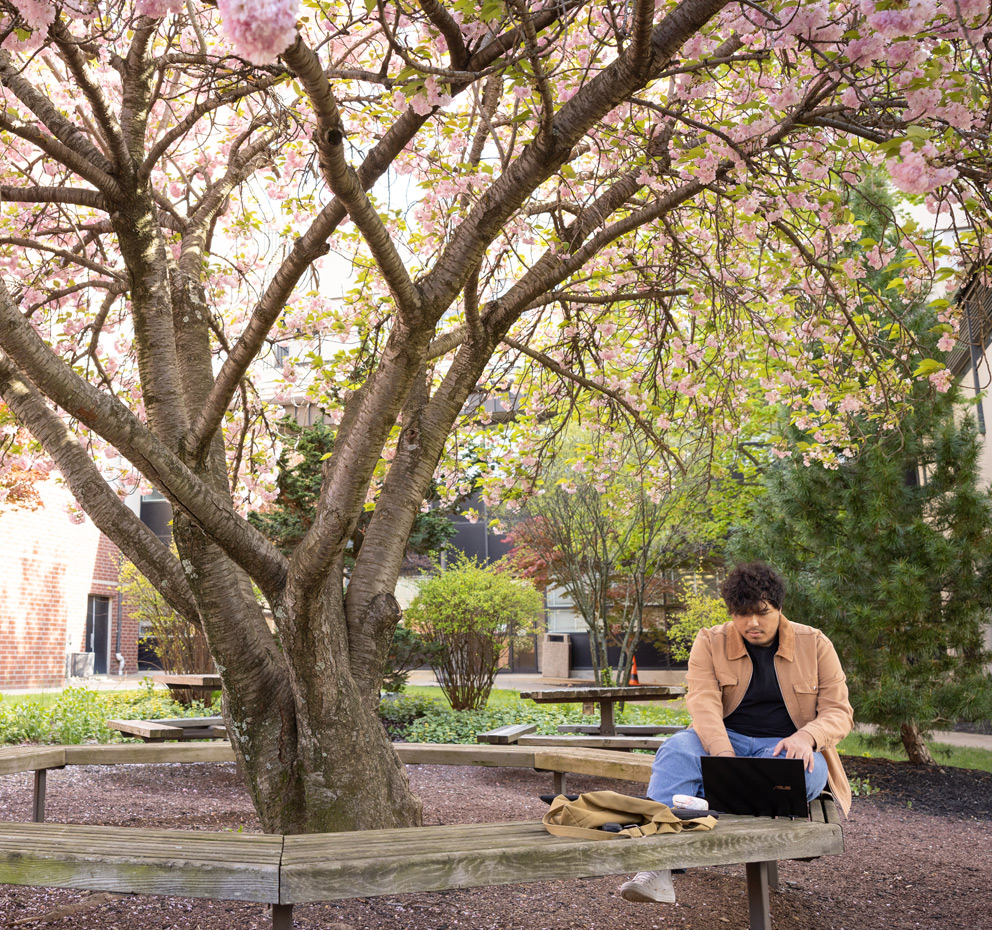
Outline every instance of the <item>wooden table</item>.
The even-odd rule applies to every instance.
[[[221,677],[216,674],[165,674],[152,676],[153,680],[158,681],[166,685],[174,693],[184,691],[190,691],[208,694],[222,689]]]
[[[116,730],[128,736],[137,737],[146,742],[160,742],[166,740],[227,740],[227,733],[223,718],[219,716],[212,717],[148,720],[106,720],[108,728]]]
[[[665,701],[679,699],[685,695],[685,688],[680,686],[661,686],[645,685],[626,687],[591,687],[571,688],[526,692],[521,692],[519,697],[541,703],[598,703],[600,707],[600,723],[595,735],[612,737],[618,735],[614,718],[614,704],[633,701]]]

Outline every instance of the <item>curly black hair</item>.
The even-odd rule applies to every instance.
[[[730,573],[720,587],[720,592],[731,615],[740,616],[757,612],[762,601],[777,610],[782,609],[786,587],[784,580],[775,569],[763,562],[753,562],[738,565]]]

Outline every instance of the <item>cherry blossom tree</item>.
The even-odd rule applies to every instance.
[[[461,494],[466,445],[486,446],[488,494],[517,494],[572,416],[605,433],[637,428],[655,448],[644,475],[662,491],[713,443],[732,443],[755,399],[793,405],[811,457],[829,464],[858,442],[848,414],[867,411],[897,423],[909,382],[921,378],[944,390],[949,378],[939,357],[908,369],[912,333],[871,310],[883,302],[842,247],[857,235],[847,196],[865,172],[881,167],[926,215],[953,221],[952,235],[929,237],[922,221],[893,219],[901,249],[895,287],[924,299],[958,267],[985,267],[989,248],[989,8],[987,0],[657,0],[328,0],[135,0],[0,0],[0,239],[0,390],[8,467],[29,470],[42,451],[85,511],[182,615],[202,625],[224,684],[227,730],[266,831],[302,832],[417,823],[420,806],[375,714],[383,660],[400,613],[392,593],[411,526],[434,479]],[[337,426],[312,527],[289,558],[277,551],[241,514],[273,492],[272,401],[316,403]],[[119,493],[140,482],[158,489],[173,504],[178,559],[122,504]],[[478,438],[469,421],[487,418],[507,395],[518,412],[513,424]],[[361,512],[375,507],[360,554],[346,578],[344,552]],[[880,268],[898,260],[888,241],[866,244],[867,263]],[[265,395],[258,374],[274,357],[280,366],[275,394]],[[255,587],[274,611],[278,640],[266,625]],[[615,465],[606,451],[591,478],[608,478]],[[944,301],[941,324],[954,336],[954,309]]]

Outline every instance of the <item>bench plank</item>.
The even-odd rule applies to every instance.
[[[608,749],[644,749],[657,750],[667,737],[625,736],[602,736],[577,734],[573,735],[562,735],[548,735],[520,736],[517,744],[523,746],[548,746],[581,747]]]
[[[650,779],[653,757],[646,755],[638,755],[610,750],[580,749],[537,748],[535,752],[534,768],[543,771],[565,772],[582,775],[596,776],[643,783],[648,783]]]
[[[401,761],[407,764],[432,764],[489,766],[534,767],[534,749],[515,745],[399,743],[398,743],[393,745]]]
[[[279,903],[279,869],[283,844],[282,836],[85,826],[81,825],[1,823],[0,828],[0,883],[74,888],[97,891],[177,895],[188,897]]]
[[[671,735],[687,728],[683,725],[630,725],[620,724],[615,727],[617,735],[643,736],[660,735]],[[557,727],[559,733],[572,733],[599,734],[599,725],[589,724],[564,724]]]
[[[209,742],[118,744],[64,746],[66,765],[102,765],[127,764],[233,762],[236,758],[229,742],[225,741]]]
[[[135,736],[144,739],[179,739],[183,733],[181,728],[156,721],[142,720],[113,720],[109,719],[105,722],[108,728],[119,731],[129,736]]]
[[[520,736],[533,733],[537,730],[537,724],[509,724],[489,731],[476,734],[476,743],[505,744],[515,743]]]
[[[65,747],[29,746],[15,746],[0,749],[0,775],[14,774],[22,772],[37,771],[52,768],[60,768],[65,765]]]
[[[724,816],[714,831],[625,840],[589,841],[549,835],[540,822],[430,827],[408,830],[366,831],[360,834],[324,834],[286,837],[283,859],[281,901],[286,904],[364,896],[599,876],[650,869],[692,867],[833,854],[844,850],[840,827],[806,822]]]

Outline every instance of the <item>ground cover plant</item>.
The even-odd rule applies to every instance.
[[[177,703],[163,690],[148,686],[132,691],[102,692],[81,688],[68,688],[56,695],[7,697],[0,700],[0,745],[26,743],[76,744],[93,741],[102,743],[124,741],[124,737],[117,731],[109,729],[106,725],[107,719],[163,719],[206,716],[216,712],[201,701]]]

